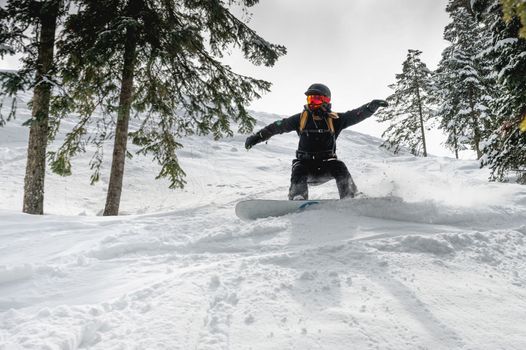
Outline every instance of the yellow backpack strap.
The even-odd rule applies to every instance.
[[[308,111],[306,110],[304,110],[301,115],[300,118],[299,128],[300,134],[303,131],[306,125],[308,118]]]
[[[334,134],[335,132],[335,130],[333,122],[334,119],[339,119],[339,117],[337,113],[332,112],[330,113],[329,114],[329,118],[327,118],[327,123],[330,131]]]
[[[327,123],[330,131],[333,135],[335,132],[335,131],[333,123],[333,118],[328,117],[330,118],[327,119]]]
[[[327,124],[329,129],[331,133],[335,134],[335,127],[334,129],[333,119],[338,119],[339,117],[337,113],[332,112],[328,114],[330,115],[327,119]],[[304,110],[301,115],[300,117],[299,132],[300,130],[300,134],[304,129],[308,120],[308,111]]]

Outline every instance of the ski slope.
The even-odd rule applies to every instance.
[[[298,138],[293,134],[280,135],[245,152],[243,134],[216,142],[206,137],[188,137],[179,155],[189,183],[184,190],[168,190],[165,180],[154,180],[159,168],[147,158],[137,156],[127,161],[120,217],[101,217],[109,171],[107,162],[100,183],[89,186],[89,153],[76,159],[71,177],[63,178],[50,174],[46,177],[45,216],[31,216],[20,213],[28,129],[20,125],[30,113],[22,108],[20,117],[0,130],[0,349],[328,349],[526,349],[526,188],[515,184],[487,183],[487,171],[478,167],[478,162],[440,157],[416,158],[406,153],[396,156],[379,147],[381,140],[347,129],[338,140],[338,156],[346,162],[358,186],[368,197],[338,202],[333,205],[282,217],[243,222],[234,215],[235,202],[248,198],[285,199],[288,192],[290,164]],[[336,198],[338,193],[333,181],[311,189],[311,198]],[[258,128],[279,117],[258,112]]]

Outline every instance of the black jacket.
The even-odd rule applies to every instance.
[[[275,135],[289,132],[296,131],[300,137],[298,147],[297,157],[300,158],[302,154],[311,159],[318,158],[327,158],[335,156],[336,148],[336,140],[343,129],[360,122],[371,116],[374,112],[369,109],[367,104],[356,109],[342,113],[337,113],[339,118],[333,120],[334,134],[329,129],[327,118],[331,118],[325,113],[318,121],[314,120],[312,112],[308,110],[309,116],[304,129],[300,133],[300,123],[301,113],[277,121],[266,126],[258,132],[263,142]]]

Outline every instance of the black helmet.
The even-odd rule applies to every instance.
[[[331,94],[330,90],[326,85],[318,83],[316,83],[311,85],[305,93],[305,95],[320,95],[325,96],[330,98]]]

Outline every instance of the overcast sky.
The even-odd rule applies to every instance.
[[[253,103],[250,109],[283,115],[291,115],[301,111],[305,102],[304,92],[310,84],[318,82],[326,84],[331,89],[333,110],[338,112],[353,109],[375,98],[385,98],[392,92],[386,87],[394,81],[394,75],[399,73],[408,49],[418,49],[423,51],[422,58],[429,68],[434,70],[447,43],[442,39],[444,27],[449,21],[445,9],[447,0],[262,0],[250,10],[253,14],[249,25],[268,41],[286,46],[288,52],[273,68],[255,67],[246,61],[234,50],[231,56],[224,58],[236,71],[272,82],[272,91]],[[378,137],[384,128],[371,118],[352,128]],[[16,60],[0,61],[0,68],[14,68]]]
[[[304,92],[311,83],[320,82],[328,85],[332,92],[333,110],[344,111],[355,108],[375,98],[385,98],[392,92],[387,86],[394,82],[395,75],[401,71],[408,49],[418,49],[423,51],[422,60],[433,70],[439,62],[441,53],[447,44],[443,39],[443,31],[449,20],[445,8],[448,0],[262,0],[252,8],[253,16],[249,25],[267,40],[287,46],[288,53],[272,68],[256,68],[239,57],[231,57],[229,61],[236,70],[273,82],[272,91],[251,105],[253,110],[289,115],[300,112],[305,101]],[[353,129],[378,136],[381,128],[371,119],[353,127]]]

